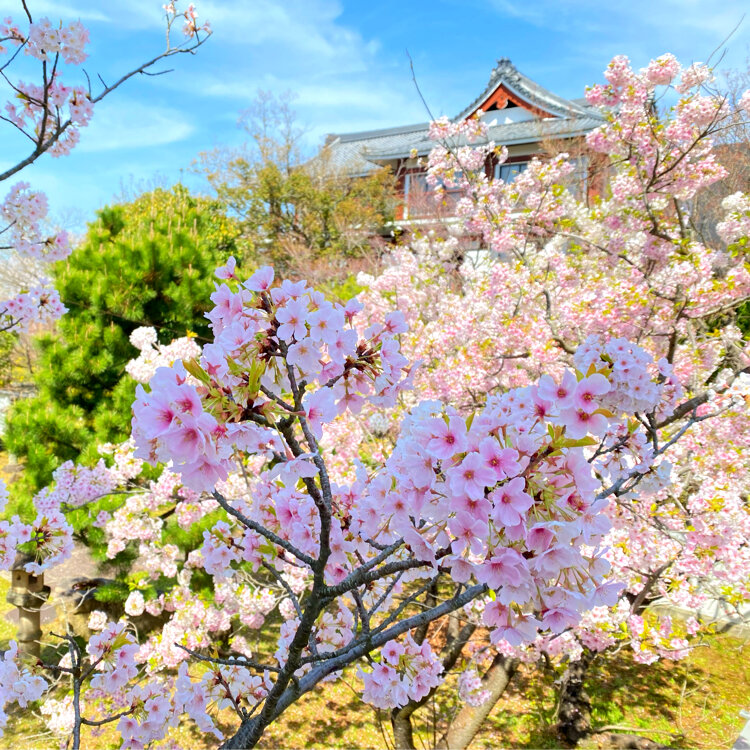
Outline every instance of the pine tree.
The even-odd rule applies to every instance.
[[[8,449],[25,461],[25,472],[19,497],[39,489],[50,481],[52,471],[66,460],[92,462],[98,458],[97,447],[100,443],[119,441],[128,437],[135,384],[123,368],[137,354],[128,337],[139,326],[154,326],[163,344],[192,331],[200,343],[209,333],[204,313],[209,309],[215,268],[235,251],[236,227],[214,200],[191,196],[183,186],[169,190],[157,189],[130,202],[101,209],[80,246],[55,269],[55,284],[69,312],[63,317],[56,332],[39,338],[41,357],[35,379],[39,395],[17,403],[9,414],[5,441]]]

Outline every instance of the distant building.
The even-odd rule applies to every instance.
[[[525,168],[532,157],[544,151],[544,145],[554,141],[557,152],[567,150],[566,142],[570,144],[603,123],[602,118],[596,109],[589,106],[585,99],[567,100],[547,90],[518,71],[508,58],[501,58],[493,70],[485,89],[454,120],[466,119],[481,109],[489,127],[489,140],[507,147],[510,157],[502,164],[487,164],[488,175],[510,181]],[[354,176],[363,176],[380,167],[390,167],[397,178],[403,202],[396,218],[403,224],[418,219],[429,211],[425,197],[429,192],[422,163],[434,144],[428,137],[429,122],[361,132],[328,135],[326,146],[331,165]],[[577,155],[577,171],[586,190],[586,156]]]

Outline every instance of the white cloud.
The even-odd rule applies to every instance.
[[[117,26],[124,29],[150,29],[157,28],[164,17],[163,6],[166,0],[94,0],[68,0],[62,3],[55,0],[28,0],[29,9],[34,19],[46,16],[64,20],[79,19],[85,22],[99,22]],[[0,14],[8,14],[18,21],[24,16],[19,0],[0,0]],[[241,6],[243,0],[235,0],[227,4]],[[185,8],[189,2],[182,0],[177,5]],[[196,4],[200,12],[200,1]]]
[[[631,0],[627,2],[602,2],[598,0],[570,0],[562,4],[557,0],[528,0],[523,4],[510,0],[489,0],[499,15],[520,20],[537,27],[570,35],[571,42],[578,43],[585,37],[587,48],[617,41],[626,53],[635,45],[659,42],[665,47],[690,45],[699,54],[709,55],[715,44],[723,41],[743,18],[747,11],[747,0],[725,0],[719,3],[714,0]],[[730,42],[735,43],[740,39],[748,40],[750,23],[744,21]]]
[[[294,105],[301,119],[311,123],[310,132],[317,136],[326,132],[391,125],[406,120],[418,121],[426,118],[413,85],[405,54],[383,57],[379,38],[365,34],[344,20],[342,4],[336,0],[255,0],[251,3],[223,2],[216,0],[201,0],[197,4],[201,17],[210,20],[215,36],[199,54],[201,59],[190,78],[165,77],[160,82],[164,87],[182,90],[188,84],[192,95],[217,100],[207,106],[216,108],[221,99],[234,115],[254,101],[259,89],[270,90],[278,94],[287,90],[297,95]]]
[[[108,21],[111,17],[97,9],[97,5],[84,2],[74,2],[70,4],[59,3],[54,0],[31,0],[28,4],[34,20],[46,16],[59,19],[79,19],[83,21]],[[0,13],[11,15],[16,21],[20,21],[25,15],[18,0],[0,0]]]
[[[203,88],[211,94],[223,94],[229,81],[240,81],[249,77],[256,81],[261,77],[271,78],[275,82],[293,79],[298,82],[315,80],[323,76],[350,76],[357,73],[365,74],[374,67],[380,46],[377,38],[366,38],[358,30],[341,20],[342,6],[335,0],[255,0],[250,2],[202,0],[198,4],[200,18],[210,20],[214,35],[204,53],[207,59],[216,60],[223,68],[220,80],[206,80]],[[243,90],[239,85],[234,92]]]
[[[136,148],[141,149],[175,143],[188,138],[194,131],[194,126],[184,119],[184,114],[171,108],[148,105],[121,97],[114,99],[108,99],[95,107],[94,116],[89,126],[81,130],[81,141],[76,150],[86,153],[110,151]]]
[[[281,3],[276,0],[254,0],[250,2],[204,0],[197,4],[201,19],[209,20],[219,42],[223,44],[239,44],[245,49],[255,47],[274,48],[277,58],[292,57],[296,59],[307,59],[314,69],[331,60],[347,63],[346,70],[361,66],[363,59],[376,50],[377,44],[366,42],[358,32],[340,23],[341,5],[334,0],[291,0]]]

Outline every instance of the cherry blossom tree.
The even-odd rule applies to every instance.
[[[690,612],[719,604],[730,617],[749,600],[748,582],[746,485],[748,349],[734,318],[750,296],[745,251],[748,197],[735,193],[724,200],[726,217],[715,229],[725,243],[707,247],[693,229],[688,208],[703,189],[717,190],[726,171],[717,162],[712,142],[745,111],[731,112],[723,95],[712,87],[712,72],[704,65],[683,69],[667,54],[639,73],[632,70],[625,58],[616,58],[607,70],[608,85],[591,88],[588,100],[602,106],[607,122],[589,135],[591,193],[579,200],[564,188],[570,166],[564,157],[533,162],[529,173],[508,184],[485,179],[485,162],[506,156],[487,143],[481,122],[437,122],[432,129],[442,142],[429,159],[434,183],[465,191],[459,208],[471,228],[506,261],[465,268],[458,284],[443,260],[453,256],[455,241],[432,236],[398,252],[391,268],[370,283],[365,300],[375,315],[397,303],[414,330],[404,349],[427,361],[414,381],[418,392],[470,406],[483,402],[485,394],[531,383],[545,367],[556,370],[591,333],[629,336],[674,366],[689,395],[671,418],[653,420],[638,413],[642,431],[608,433],[589,461],[613,452],[615,465],[634,467],[641,476],[621,482],[606,468],[599,475],[614,482],[607,513],[615,526],[606,539],[614,579],[627,583],[616,608],[597,610],[564,635],[541,639],[531,648],[503,643],[499,653],[478,649],[491,666],[486,675],[504,685],[517,657],[532,662],[550,655],[574,660],[575,669],[590,662],[593,654],[631,642],[636,659],[647,663],[658,658],[682,658],[688,651],[688,639],[702,630],[693,619],[685,623],[645,610],[652,600]],[[576,739],[591,728],[578,706],[569,706],[570,725],[561,717],[567,739]],[[669,460],[653,471],[652,456],[668,444]],[[468,706],[465,713],[486,714],[492,703],[478,711]],[[450,747],[464,746],[452,735]]]
[[[641,660],[681,657],[701,624],[660,618],[645,608],[657,596],[692,607],[710,598],[712,585],[738,603],[748,599],[746,472],[736,469],[747,454],[748,349],[731,316],[750,294],[743,254],[747,198],[732,196],[721,231],[727,247],[707,248],[690,234],[682,203],[724,174],[711,151],[711,134],[722,127],[725,103],[707,89],[711,72],[698,65],[684,70],[668,55],[637,73],[620,57],[607,69],[608,86],[591,88],[589,98],[606,109],[607,121],[589,137],[589,146],[608,157],[595,199],[584,203],[564,187],[570,167],[563,156],[535,162],[511,185],[486,180],[485,162],[498,154],[477,120],[432,126],[443,143],[430,157],[435,183],[465,189],[458,210],[498,257],[456,273],[444,266],[453,241],[428,238],[394,252],[394,264],[368,283],[361,300],[337,305],[303,282],[277,281],[270,267],[242,276],[233,261],[220,269],[210,319],[215,339],[200,350],[190,340],[159,348],[147,330],[133,334],[140,355],[128,370],[138,379],[131,442],[109,449],[111,466],[59,468],[53,485],[36,495],[37,520],[28,526],[15,519],[0,526],[1,563],[10,565],[18,547],[33,556],[27,570],[41,573],[69,555],[72,534],[64,512],[120,493],[121,507],[92,519],[107,530],[111,554],[137,543],[146,576],[135,580],[121,621],[93,612],[88,642],[63,634],[68,653],[57,663],[25,662],[13,647],[3,657],[2,703],[42,700],[52,674],[66,678],[70,693],[45,703],[50,726],[80,742],[82,730],[116,722],[126,748],[161,742],[185,715],[228,747],[252,747],[291,704],[357,664],[365,701],[392,711],[398,746],[413,746],[410,718],[456,667],[464,707],[441,744],[464,747],[503,689],[516,662],[566,658],[575,664],[562,685],[582,679],[588,655],[630,642]],[[203,528],[203,546],[183,560],[165,533],[164,514],[173,512],[184,529]],[[130,624],[144,612],[169,619],[140,643]],[[254,653],[248,636],[260,627],[274,628],[275,653]],[[226,740],[217,727],[218,710],[234,712],[237,726]],[[447,622],[448,640],[440,651],[428,637],[439,621]],[[141,478],[144,463],[165,466],[157,480]],[[654,102],[676,90],[678,102],[660,109]],[[278,608],[281,625],[266,618]]]
[[[411,632],[492,592],[483,616],[495,639],[533,640],[539,631],[560,632],[577,624],[583,611],[611,601],[620,585],[603,583],[608,568],[598,542],[608,528],[598,482],[584,453],[589,431],[601,434],[631,406],[631,381],[653,385],[638,404],[653,414],[671,415],[681,391],[665,363],[658,372],[649,354],[635,345],[619,343],[628,374],[619,373],[606,347],[588,343],[572,392],[561,397],[548,382],[532,393],[520,388],[497,397],[467,420],[441,401],[420,402],[402,422],[401,434],[388,460],[375,472],[360,466],[351,478],[328,473],[324,428],[341,414],[359,410],[367,402],[387,409],[411,383],[414,372],[401,353],[397,337],[408,330],[401,313],[389,313],[382,323],[356,325],[360,304],[333,305],[301,282],[273,286],[273,270],[263,267],[240,285],[233,263],[222,269],[210,317],[216,339],[198,357],[156,369],[148,391],[139,386],[134,411],[134,451],[113,470],[60,468],[56,486],[34,499],[40,516],[28,527],[16,521],[7,528],[6,543],[28,545],[35,559],[26,568],[38,573],[67,556],[72,537],[61,510],[114,491],[117,480],[139,471],[138,461],[172,465],[159,482],[180,483],[189,494],[184,499],[220,507],[227,515],[206,531],[200,553],[187,560],[172,592],[154,605],[175,610],[164,630],[139,648],[123,623],[108,623],[83,651],[71,636],[69,670],[73,683],[73,731],[78,738],[81,725],[116,720],[126,742],[145,744],[158,739],[186,712],[206,731],[216,732],[209,708],[231,706],[242,723],[227,746],[253,747],[267,726],[303,694],[383,646],[379,663],[362,671],[365,699],[380,707],[396,707],[425,696],[440,683],[443,666],[424,638],[417,642]],[[213,657],[202,653],[211,633],[228,629],[231,613],[268,612],[274,601],[250,601],[243,595],[248,573],[269,575],[288,603],[273,661],[261,662],[246,656]],[[188,605],[190,570],[199,567],[213,578],[216,603],[208,617],[203,602]],[[87,707],[112,694],[121,710],[100,719],[82,714],[81,689],[88,679]],[[425,608],[416,606],[421,595],[444,580],[458,585],[448,598]],[[199,679],[190,678],[188,655],[208,664]],[[143,610],[146,597],[136,592],[125,606],[130,615]],[[148,675],[147,685],[127,685],[138,672],[136,658]],[[146,496],[153,509],[165,495],[154,486]],[[125,534],[132,538],[138,527],[127,521]],[[180,665],[176,680],[164,671]],[[147,708],[159,695],[159,709]]]

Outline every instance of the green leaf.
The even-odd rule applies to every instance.
[[[197,360],[193,359],[181,361],[187,372],[200,381],[206,384],[210,384],[210,377],[200,366]]]
[[[589,436],[579,439],[563,438],[557,442],[557,445],[562,448],[579,447],[593,446],[599,444],[599,440]]]

